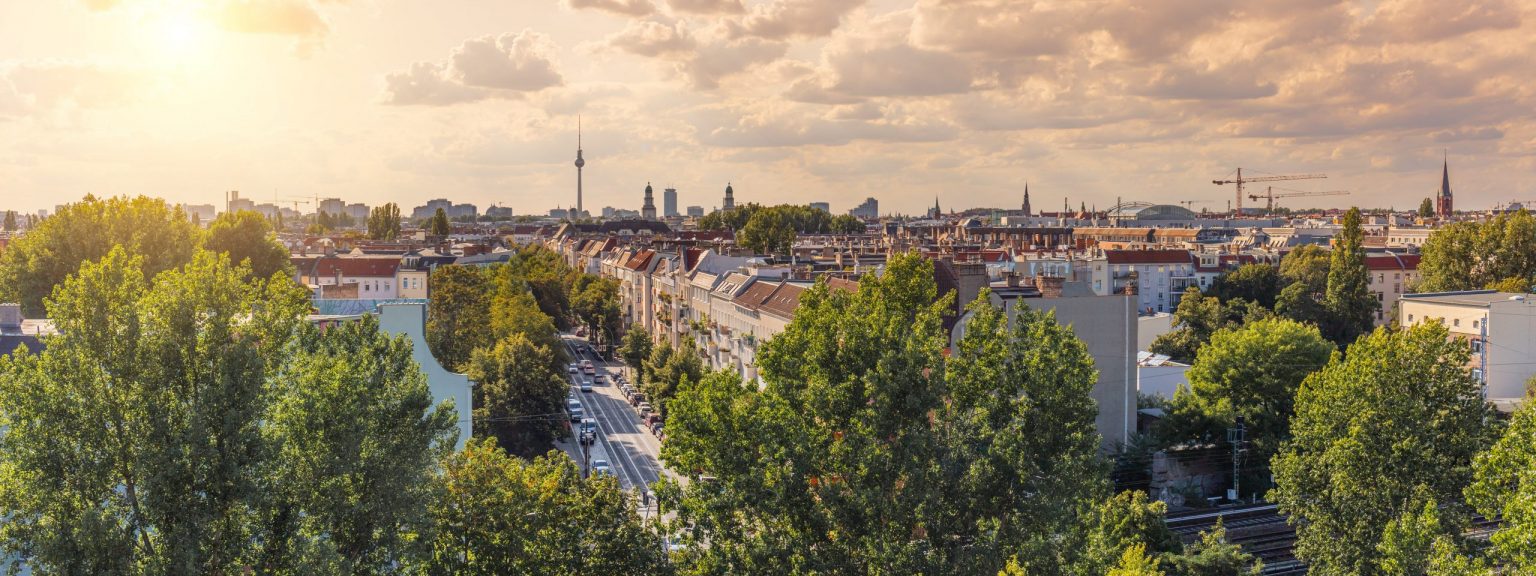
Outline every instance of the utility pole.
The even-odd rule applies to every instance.
[[[1228,493],[1228,500],[1236,501],[1240,499],[1240,474],[1242,458],[1247,452],[1246,429],[1244,416],[1237,416],[1233,428],[1228,428],[1228,440],[1233,450],[1233,469],[1232,488]]]
[[[1479,372],[1480,376],[1479,378],[1483,400],[1486,404],[1487,400],[1487,358],[1488,344],[1487,325],[1491,314],[1483,318],[1480,329],[1479,356],[1480,365]]]

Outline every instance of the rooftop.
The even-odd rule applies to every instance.
[[[1419,301],[1440,304],[1481,307],[1486,307],[1494,303],[1510,301],[1525,301],[1530,295],[1518,293],[1502,292],[1490,290],[1476,290],[1472,291],[1449,292],[1414,294],[1405,294],[1400,297],[1404,300]]]

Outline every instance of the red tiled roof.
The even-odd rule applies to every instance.
[[[316,264],[315,273],[316,277],[334,277],[339,271],[342,276],[347,278],[368,277],[394,277],[402,261],[398,258],[353,258],[329,257],[319,259]]]
[[[744,291],[733,299],[734,303],[750,310],[758,310],[761,305],[768,300],[779,287],[779,283],[763,281],[757,281],[752,284]]]
[[[625,264],[625,268],[632,270],[644,270],[648,268],[651,261],[655,254],[653,250],[642,250],[631,257]]]
[[[827,285],[829,290],[839,290],[847,292],[857,292],[859,285],[859,281],[837,277],[827,278]]]
[[[792,319],[796,309],[798,308],[800,296],[804,291],[804,287],[796,284],[786,282],[779,285],[778,289],[760,306],[760,310],[765,311],[786,319]]]
[[[1192,261],[1191,253],[1185,250],[1110,250],[1105,252],[1106,259],[1109,264],[1186,264]]]

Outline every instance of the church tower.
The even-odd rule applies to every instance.
[[[1435,198],[1435,205],[1436,215],[1442,218],[1447,218],[1451,216],[1453,211],[1453,198],[1448,172],[1448,159],[1443,162],[1442,182]]]
[[[729,182],[725,190],[722,206],[722,210],[731,210],[735,208],[734,197],[734,193],[732,185]]]
[[[1033,215],[1031,210],[1029,190],[1028,184],[1026,181],[1026,186],[1024,193],[1022,205],[1022,211],[1024,216],[1028,217]]]
[[[643,219],[650,220],[655,220],[657,216],[657,212],[653,196],[653,189],[649,181],[644,190],[644,203],[641,211]]]

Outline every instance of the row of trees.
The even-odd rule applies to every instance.
[[[789,205],[761,206],[753,202],[730,210],[717,211],[702,218],[699,223],[700,229],[713,230],[725,229],[735,231],[737,244],[763,254],[774,254],[786,252],[792,247],[796,234],[863,233],[866,228],[862,221],[848,215],[834,216],[823,210],[800,205]]]
[[[275,274],[292,274],[286,249],[279,245],[267,220],[255,212],[223,213],[203,231],[191,222],[182,210],[157,199],[116,197],[100,200],[88,195],[83,201],[61,207],[54,215],[42,220],[25,235],[15,239],[0,256],[0,300],[20,303],[29,316],[44,313],[44,299],[83,263],[101,259],[116,247],[139,259],[146,277],[186,265],[200,247],[227,255],[235,263],[247,263],[247,273],[256,278],[267,278]]]
[[[1492,288],[1504,291],[1529,292],[1536,273],[1536,218],[1523,209],[1511,214],[1504,214],[1482,222],[1457,222],[1446,225],[1431,235],[1423,247],[1419,268],[1420,278],[1415,289],[1421,292],[1433,292]]]

